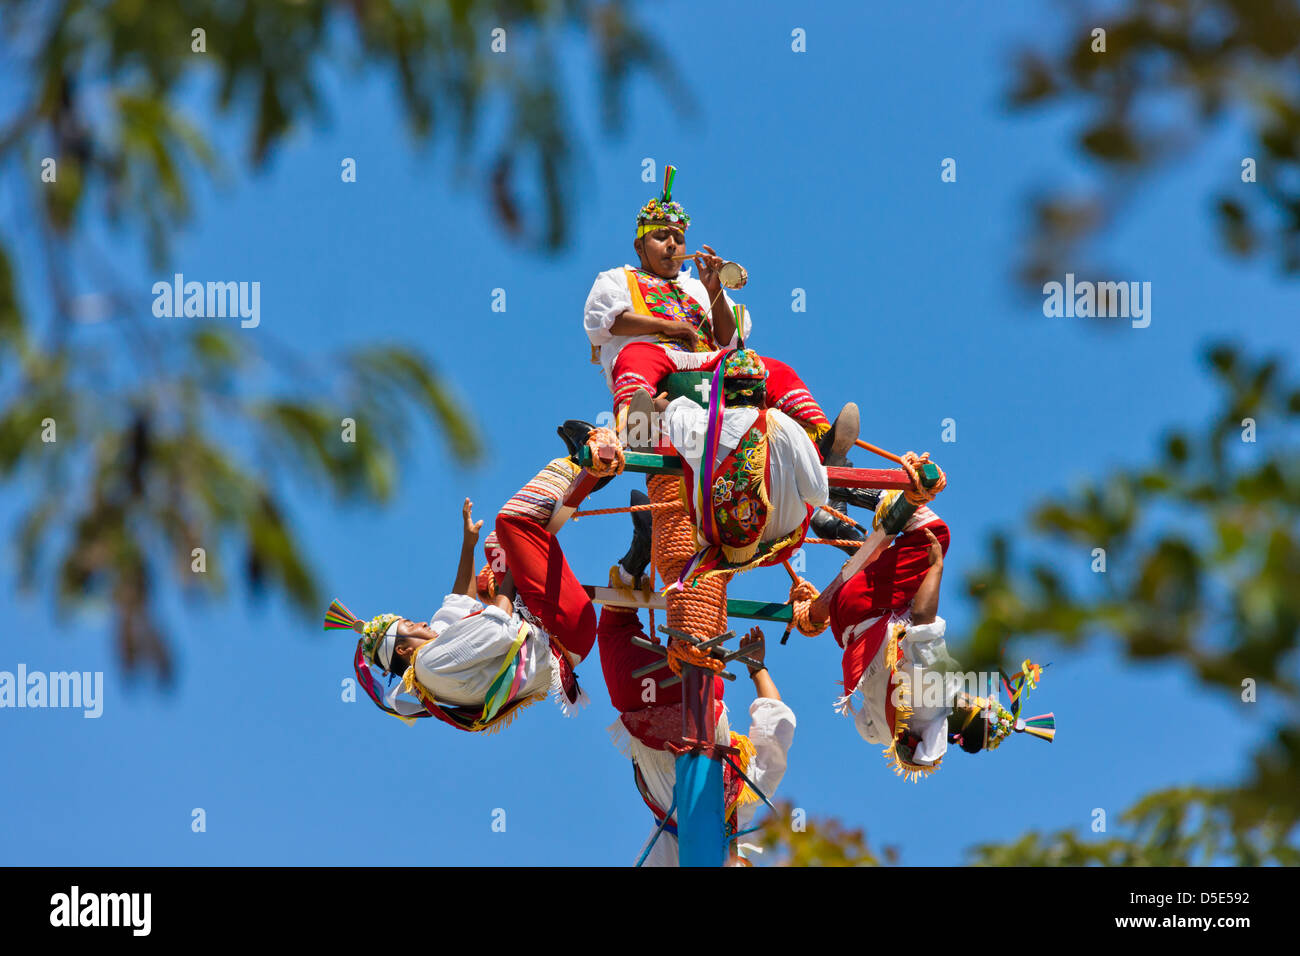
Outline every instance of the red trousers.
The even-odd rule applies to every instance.
[[[597,630],[597,615],[591,600],[569,567],[557,540],[534,521],[519,515],[498,515],[495,531],[508,569],[523,601],[556,641],[579,658],[586,658],[595,643]]]
[[[623,347],[615,359],[612,369],[615,396],[614,409],[616,415],[637,390],[645,390],[658,395],[659,384],[665,376],[679,370],[673,356],[677,354],[655,343],[635,342]],[[798,422],[818,438],[829,428],[829,420],[801,379],[790,366],[776,359],[761,357],[768,371],[766,390],[768,407],[778,409]],[[712,372],[724,355],[725,350],[694,371]],[[707,396],[702,396],[702,404],[707,404]]]
[[[888,621],[886,617],[864,632],[860,631],[845,639],[846,632],[868,619],[893,612],[901,612],[908,607],[929,570],[927,529],[934,534],[946,555],[950,539],[949,529],[942,520],[937,519],[924,526],[899,536],[886,551],[843,586],[831,601],[830,624],[837,641],[844,649],[842,663],[846,693],[854,688],[887,633]]]
[[[597,631],[602,670],[613,706],[621,713],[635,712],[652,706],[680,704],[682,699],[682,684],[660,690],[656,683],[672,674],[666,665],[639,678],[632,678],[633,672],[663,658],[650,651],[632,644],[630,638],[635,637],[646,639],[638,611],[605,604],[601,612]],[[715,699],[721,701],[723,696],[723,680],[715,676]],[[654,684],[645,684],[648,679]]]

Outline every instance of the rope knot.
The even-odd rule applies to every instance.
[[[599,478],[618,475],[623,472],[625,465],[625,455],[614,430],[604,427],[597,427],[589,433],[586,443],[591,452],[591,465],[588,469],[591,474]],[[613,461],[606,463],[597,454],[602,446],[613,447],[615,454]]]
[[[940,477],[934,487],[928,489],[922,484],[917,470],[927,464],[932,464],[928,452],[918,456],[910,450],[900,457],[899,463],[907,473],[912,484],[912,488],[904,490],[903,494],[907,501],[918,507],[928,504],[946,487],[946,476],[942,469],[935,465]]]
[[[829,620],[824,620],[819,623],[814,623],[810,616],[811,607],[820,595],[815,586],[806,579],[800,577],[795,579],[790,588],[789,599],[792,609],[793,624],[802,634],[812,637],[824,632],[829,624]]]

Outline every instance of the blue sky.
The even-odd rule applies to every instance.
[[[1260,265],[1240,266],[1221,255],[1207,213],[1213,191],[1238,179],[1241,131],[1225,125],[1176,169],[1148,181],[1104,248],[1117,278],[1153,283],[1151,327],[1102,331],[1081,319],[1049,319],[1010,282],[1027,190],[1076,180],[1088,171],[1070,151],[1071,115],[1010,116],[1001,104],[1016,39],[1038,40],[1056,30],[1049,4],[812,4],[791,13],[772,3],[717,27],[698,5],[670,2],[649,9],[702,109],[689,121],[647,80],[633,84],[625,133],[603,131],[581,48],[565,63],[582,156],[571,189],[573,244],[558,256],[534,256],[507,243],[483,214],[480,170],[458,165],[451,146],[414,147],[383,78],[331,78],[330,120],[295,133],[260,175],[202,191],[194,224],[176,237],[172,268],[157,273],[127,253],[118,257],[141,304],[133,322],[164,322],[151,316],[149,286],[177,270],[194,279],[261,281],[262,332],[314,356],[377,339],[416,344],[432,357],[478,416],[492,453],[473,471],[446,464],[436,435],[415,441],[394,506],[379,512],[340,507],[308,487],[292,491],[295,525],[326,590],[360,613],[432,614],[455,572],[460,502],[468,494],[485,518],[559,448],[555,424],[605,411],[609,399],[581,331],[581,306],[595,274],[630,258],[634,212],[658,187],[640,182],[642,158],[678,164],[677,194],[693,216],[692,238],[747,266],[755,347],[793,363],[830,411],[851,399],[863,406],[863,436],[890,449],[932,450],[951,482],[936,506],[954,531],[942,608],[956,644],[970,616],[957,587],[991,528],[1012,527],[1036,499],[1148,454],[1166,424],[1199,421],[1214,405],[1198,352],[1217,337],[1296,355],[1293,291]],[[179,669],[171,692],[121,677],[102,612],[51,621],[44,599],[14,598],[0,670],[105,670],[104,717],[54,710],[1,710],[0,862],[11,864],[628,864],[634,859],[651,821],[605,728],[614,718],[594,657],[578,671],[595,703],[573,721],[539,704],[498,737],[466,736],[429,721],[408,729],[362,701],[343,703],[340,682],[350,675],[351,643],[282,608],[235,599],[162,606]],[[958,863],[965,846],[1055,827],[1086,828],[1098,806],[1114,818],[1138,796],[1161,785],[1222,782],[1240,773],[1269,712],[1201,694],[1176,668],[1132,664],[1103,651],[1048,654],[1055,663],[1029,706],[1056,711],[1060,733],[1051,747],[1024,738],[992,755],[955,754],[939,775],[909,786],[831,709],[840,667],[831,636],[774,646],[770,670],[800,721],[781,794],[815,815],[835,815],[912,864]],[[581,520],[561,537],[579,578],[597,584],[625,546],[629,527],[623,517]],[[784,572],[765,570],[732,585],[732,596],[785,597]],[[227,166],[241,168],[244,145],[237,126],[217,126]],[[1205,718],[1193,742],[1168,716],[1191,705]],[[809,562],[811,580],[828,580],[839,561],[819,552]],[[400,845],[374,838],[378,818],[407,828]],[[358,183],[340,183],[339,161],[357,159]],[[738,718],[751,697],[743,684],[727,695]],[[808,53],[789,52],[792,28],[807,29]],[[958,182],[940,183],[942,158],[957,158]],[[27,300],[39,315],[41,284],[25,275]],[[0,580],[10,594],[16,568],[7,548]],[[940,444],[942,419],[957,420],[957,442]],[[1101,714],[1119,706],[1130,716],[1123,732]],[[807,313],[789,311],[794,287],[807,290]],[[507,289],[507,313],[491,312],[492,289]],[[619,503],[630,481],[601,494],[602,506]],[[9,529],[22,507],[6,499],[0,517]],[[191,832],[192,809],[206,811],[207,832]],[[491,830],[496,809],[506,810],[506,832]]]

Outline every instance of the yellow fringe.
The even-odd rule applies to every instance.
[[[539,701],[547,699],[547,692],[539,692],[522,699],[518,705],[511,707],[509,711],[500,714],[490,722],[483,724],[476,722],[467,729],[471,732],[493,734],[497,733],[512,723],[519,711]],[[407,669],[403,677],[403,690],[425,703],[431,703],[440,706],[432,694],[415,679],[415,667],[412,663]],[[411,718],[402,718],[405,722],[414,723]]]
[[[730,745],[740,751],[734,759],[742,771],[748,774],[750,765],[756,754],[756,750],[752,742],[746,735],[737,733],[733,731],[730,735]],[[744,783],[736,801],[733,806],[737,807],[760,802],[760,798],[747,783]],[[733,809],[729,806],[728,813]]]
[[[609,586],[628,600],[635,600],[637,592],[624,583],[619,572],[618,564],[610,567],[609,578]],[[653,594],[653,584],[649,575],[645,573],[642,577],[642,581],[639,592],[647,603]]]
[[[906,634],[906,625],[901,621],[896,621],[891,624],[885,655],[885,666],[890,675],[889,684],[891,696],[896,685],[899,689],[897,704],[895,708],[895,723],[890,745],[884,749],[883,754],[896,774],[902,777],[908,782],[914,782],[935,772],[941,764],[941,760],[932,765],[919,765],[903,759],[897,751],[897,742],[909,728],[909,722],[914,713],[912,706],[912,693],[910,682],[894,682],[901,659],[900,647],[901,639]]]
[[[813,442],[815,444],[829,432],[831,425],[829,422],[822,425],[803,425],[807,434]]]
[[[519,712],[535,703],[546,699],[547,693],[537,693],[523,699],[518,705],[512,707],[506,714],[500,714],[493,720],[487,724],[483,725],[477,723],[468,728],[473,732],[491,735],[499,732],[510,725],[515,719]]]

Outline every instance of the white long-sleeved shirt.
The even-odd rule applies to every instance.
[[[931,766],[945,755],[947,748],[947,719],[952,709],[949,705],[960,685],[960,675],[950,671],[954,666],[948,654],[945,639],[946,621],[937,615],[935,621],[927,625],[909,625],[900,643],[900,678],[909,682],[913,712],[908,724],[910,730],[921,738],[911,762]],[[855,689],[862,692],[863,707],[853,715],[859,733],[868,743],[888,745],[892,737],[886,714],[886,702],[893,690],[883,661],[888,641],[884,641]],[[888,627],[891,620],[883,615],[871,626]],[[940,682],[926,676],[931,670],[945,675]],[[900,619],[910,622],[910,614]]]
[[[623,347],[634,342],[658,343],[656,335],[616,335],[609,330],[616,319],[624,312],[633,310],[633,302],[627,283],[625,270],[637,267],[625,266],[601,272],[596,278],[587,298],[584,310],[584,327],[591,344],[599,348],[599,360],[608,387],[613,390],[612,368],[616,357]],[[700,280],[689,274],[689,267],[684,267],[674,281],[685,294],[698,303],[709,317],[711,297]],[[746,309],[744,336],[748,337],[753,326]],[[721,345],[726,348],[736,348],[739,336],[734,334],[731,341]],[[730,309],[735,303],[722,291]]]
[[[817,508],[828,500],[829,489],[826,471],[815,446],[802,427],[777,409],[767,409],[768,420],[774,425],[769,431],[769,498],[772,507],[760,540],[771,541],[783,537],[802,525],[806,514],[805,502]],[[682,458],[687,461],[698,479],[703,454],[708,415],[706,410],[689,398],[681,397],[669,403],[661,419],[663,432]],[[759,409],[737,406],[724,410],[719,439],[719,459],[733,451],[757,418]]]
[[[449,594],[430,621],[430,626],[439,636],[417,648],[414,662],[416,678],[439,703],[472,707],[482,705],[492,681],[500,670],[516,639],[522,620],[517,614],[509,615],[494,605],[484,606],[466,595]],[[523,683],[517,696],[547,691],[551,688],[553,662],[548,635],[531,626],[524,646]],[[480,608],[482,613],[466,617]]]
[[[783,701],[760,697],[751,702],[749,738],[755,749],[755,754],[745,773],[762,792],[771,798],[784,775],[796,725],[795,714]],[[652,798],[665,810],[672,804],[676,779],[676,758],[668,751],[652,749],[631,737],[631,750]],[[643,866],[679,866],[679,851],[677,838],[665,830],[660,833]],[[744,804],[737,809],[737,831],[747,830],[762,802]],[[726,745],[730,740],[729,726],[725,717],[720,722],[714,742]],[[742,857],[761,852],[757,846],[741,842],[736,848]]]

